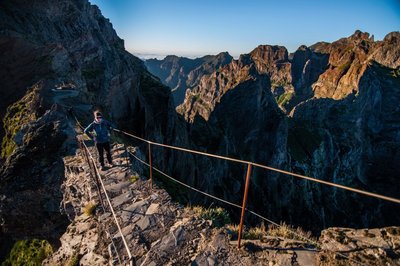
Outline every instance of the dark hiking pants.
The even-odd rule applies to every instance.
[[[99,157],[99,161],[102,167],[103,165],[104,167],[104,150],[106,151],[107,159],[110,164],[112,163],[112,160],[110,148],[110,143],[108,142],[104,143],[96,143],[96,146],[98,151]]]

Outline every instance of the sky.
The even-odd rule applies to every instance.
[[[170,0],[89,0],[93,4],[98,5],[103,15],[110,20],[119,37],[125,40],[125,48],[133,54],[143,58],[162,58],[167,55],[171,54],[193,58],[205,55],[228,51],[232,56],[237,57],[241,54],[248,53],[260,44],[283,45],[292,53],[302,44],[309,46],[319,41],[331,42],[352,35],[357,29],[373,34],[376,40],[382,40],[387,33],[400,30],[400,0],[337,0],[333,1],[317,0],[310,1],[302,0],[273,0]]]

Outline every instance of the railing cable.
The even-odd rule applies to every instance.
[[[167,148],[177,150],[191,153],[225,160],[245,164],[249,164],[253,166],[265,169],[296,177],[314,182],[316,182],[330,186],[369,196],[400,204],[400,199],[395,198],[354,188],[338,184],[322,180],[299,174],[294,173],[276,168],[244,160],[236,159],[224,156],[217,155],[204,152],[197,151],[190,149],[173,146],[154,142],[138,137],[134,135],[118,129],[114,129],[114,131],[121,133],[134,138],[153,145]]]
[[[128,245],[118,221],[118,219],[113,208],[112,204],[107,192],[104,184],[101,178],[101,176],[97,167],[95,163],[95,161],[93,157],[85,143],[82,141],[84,147],[88,153],[93,163],[95,170],[96,175],[99,177],[99,180],[102,187],[112,214],[116,225],[121,236],[124,245],[127,252],[130,263],[130,265],[134,265],[132,260],[134,259],[131,253]]]

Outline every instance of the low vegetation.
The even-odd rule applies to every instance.
[[[245,226],[242,233],[242,239],[253,240],[260,240],[265,236],[267,235],[266,230],[264,224],[260,225],[262,226],[256,227],[252,227],[248,229]],[[226,228],[227,232],[233,239],[238,239],[239,225],[230,224],[224,227]]]
[[[75,254],[69,258],[68,259],[65,264],[67,266],[78,266],[79,264],[79,258],[77,254]]]
[[[36,115],[32,110],[34,105],[38,99],[38,86],[36,86],[28,92],[22,99],[16,102],[7,108],[7,111],[3,121],[5,131],[5,135],[2,141],[2,145],[1,158],[7,158],[12,154],[16,148],[16,143],[14,142],[14,138],[19,130],[23,127],[22,126],[36,119]]]
[[[278,97],[277,96],[276,100],[279,106],[283,106],[289,103],[292,98],[293,98],[294,94],[293,92],[288,92],[284,93]]]
[[[89,202],[83,209],[83,213],[84,213],[88,216],[92,216],[94,213],[96,209],[97,205],[91,202]]]
[[[21,240],[16,242],[13,247],[8,257],[1,265],[4,266],[27,265],[33,265],[31,266],[41,265],[43,260],[45,259],[53,253],[53,250],[51,246],[46,240],[33,239],[31,240]]]
[[[133,174],[129,179],[130,182],[133,183],[137,182],[139,179],[139,175],[137,174]]]
[[[215,227],[222,227],[226,225],[227,224],[231,223],[231,218],[230,220],[229,214],[226,210],[220,207],[212,208],[206,208],[199,206],[194,206],[196,207],[191,207],[191,210],[197,215],[204,219],[212,221],[212,225]]]
[[[312,236],[311,232],[304,231],[302,228],[298,227],[296,228],[285,223],[281,223],[279,226],[271,225],[266,228],[264,224],[259,225],[261,226],[248,228],[244,227],[242,234],[242,239],[255,240],[260,240],[267,236],[280,237],[284,238],[289,239],[304,241],[310,240],[316,243],[316,239]],[[230,235],[231,235],[233,239],[237,239],[239,230],[239,226],[230,224],[225,226],[225,228]]]
[[[289,239],[300,240],[300,241],[311,240],[315,242],[317,240],[313,238],[311,232],[306,231],[299,227],[294,227],[285,223],[281,223],[280,226],[270,225],[268,228],[267,235],[272,236],[281,237]]]

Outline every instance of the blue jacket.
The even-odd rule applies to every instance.
[[[105,143],[110,141],[110,136],[109,131],[115,127],[113,124],[108,121],[104,119],[103,119],[101,123],[94,121],[87,127],[84,129],[84,133],[86,134],[93,140],[97,143]],[[89,132],[91,132],[95,131],[95,137]]]

